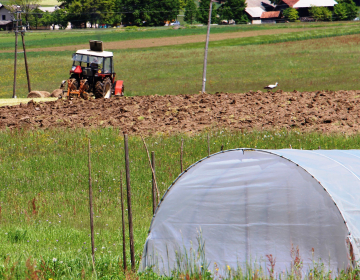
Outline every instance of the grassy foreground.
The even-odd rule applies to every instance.
[[[123,138],[119,130],[112,128],[94,130],[68,130],[4,131],[0,133],[0,241],[0,275],[6,279],[38,279],[33,275],[38,275],[42,279],[96,279],[122,279],[126,276],[121,267],[122,261],[122,243],[119,186],[120,172],[124,170]],[[324,149],[343,149],[358,148],[360,144],[360,135],[348,136],[342,135],[302,134],[295,131],[238,133],[224,131],[210,132],[211,140],[211,153],[218,152],[222,144],[227,149],[242,147],[256,147],[261,149],[286,148],[291,144],[293,148],[316,149],[320,146]],[[184,139],[184,168],[200,159],[207,156],[207,132],[197,135],[156,135],[145,139],[150,151],[155,151],[157,181],[162,195],[171,183],[180,174],[180,141]],[[134,226],[136,267],[138,267],[147,233],[152,216],[151,201],[151,173],[143,144],[139,137],[134,136],[129,138]],[[89,230],[87,148],[87,138],[91,138],[92,172],[94,199],[96,262],[96,275],[92,272]],[[145,280],[156,276],[145,274],[140,277]],[[253,278],[253,275],[244,275],[239,278]],[[344,279],[358,275],[342,275]],[[138,276],[129,274],[130,279]]]

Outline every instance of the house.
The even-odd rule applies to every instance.
[[[281,11],[270,11],[268,12],[263,12],[260,18],[261,18],[261,23],[273,23],[284,22],[283,17]]]
[[[263,23],[262,16],[264,12],[269,12],[274,10],[275,6],[268,0],[246,0],[247,5],[245,9],[246,13],[248,14],[252,24],[259,24]]]
[[[10,12],[5,6],[0,3],[0,30],[11,30],[13,25],[13,16]]]
[[[331,10],[333,10],[334,5],[338,3],[334,0],[282,0],[277,6],[277,10],[282,10],[286,9],[290,7],[297,9],[298,12],[300,17],[308,17],[309,15],[309,8],[311,8],[311,6],[326,7],[330,9]]]

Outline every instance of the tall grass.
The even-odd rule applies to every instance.
[[[30,267],[40,269],[48,278],[61,279],[74,279],[95,277],[92,272],[87,194],[87,137],[91,139],[92,153],[95,229],[96,261],[97,278],[125,277],[121,267],[122,237],[120,219],[119,181],[120,171],[124,169],[123,138],[119,130],[112,128],[89,130],[82,129],[68,130],[4,131],[0,133],[0,239],[0,272],[4,275],[16,275],[23,280]],[[211,153],[218,152],[223,144],[225,149],[243,147],[256,147],[260,149],[288,148],[291,143],[293,148],[316,149],[320,146],[323,149],[343,149],[358,148],[360,143],[360,135],[347,136],[343,135],[303,134],[295,131],[265,132],[246,132],[210,131],[211,139]],[[162,195],[180,172],[179,158],[181,138],[184,138],[184,166],[188,166],[207,155],[207,133],[195,135],[155,135],[145,139],[150,151],[156,151],[156,175]],[[151,172],[148,165],[147,156],[140,138],[135,136],[129,138],[131,169],[136,265],[138,266],[152,215],[151,186]]]

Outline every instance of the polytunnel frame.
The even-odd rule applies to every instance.
[[[244,155],[245,151],[256,151],[270,154],[284,159],[294,164],[302,169],[318,182],[319,184],[327,193],[331,199],[341,216],[348,232],[348,236],[346,239],[346,245],[348,248],[348,252],[350,257],[349,259],[353,267],[356,267],[357,264],[353,249],[351,232],[348,226],[345,218],[332,196],[317,178],[316,178],[307,170],[303,167],[297,163],[283,156],[269,151],[270,150],[265,150],[250,148],[234,148],[236,149],[231,149],[223,151],[218,152],[207,156],[207,157],[201,159],[191,165],[182,172],[178,176],[172,183],[168,188],[160,200],[152,218],[148,232],[148,236],[149,236],[153,222],[157,212],[166,196],[170,190],[176,183],[188,170],[192,168],[198,164],[211,157],[228,152],[237,151],[242,151]]]

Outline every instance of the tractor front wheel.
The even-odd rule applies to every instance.
[[[95,87],[95,98],[109,98],[111,97],[112,87],[111,80],[108,76],[107,78],[105,78],[103,82],[99,81],[96,82]]]

